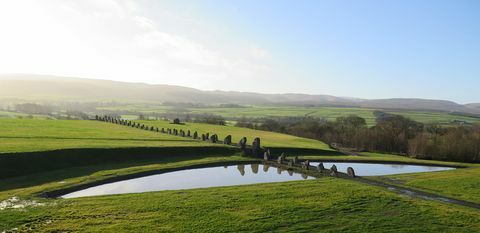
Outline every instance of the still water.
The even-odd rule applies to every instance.
[[[225,166],[184,170],[149,176],[121,181],[97,186],[75,192],[62,196],[64,198],[69,198],[104,195],[115,194],[136,193],[154,191],[173,190],[227,186],[276,182],[291,181],[309,179],[314,179],[314,177],[308,176],[290,171],[283,170],[266,165],[258,164],[250,164],[246,165]]]
[[[324,162],[324,167],[328,169],[334,164],[335,164],[339,172],[346,173],[348,167],[352,167],[354,169],[356,176],[378,176],[389,175],[410,173],[427,172],[441,171],[450,170],[456,168],[446,167],[415,165],[389,164],[360,163],[334,162]],[[314,166],[318,166],[319,162],[312,162],[311,165]]]
[[[64,195],[63,198],[71,198],[103,195],[133,193],[137,193],[155,191],[188,189],[240,185],[263,183],[291,181],[309,179],[315,179],[313,177],[261,164],[250,164],[246,165],[225,166],[184,170],[126,180],[97,186]],[[339,172],[346,172],[348,167],[353,167],[357,176],[373,176],[399,174],[407,173],[441,171],[455,168],[412,165],[384,164],[362,163],[339,163],[323,163],[326,169],[335,164]],[[316,166],[319,164],[314,162],[310,164]]]

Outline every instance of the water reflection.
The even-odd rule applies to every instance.
[[[259,164],[251,164],[251,169],[254,174],[258,174],[259,166]]]
[[[268,170],[270,166],[268,164],[264,164],[266,165],[263,165],[263,170],[265,173],[269,171]]]
[[[238,169],[242,177],[243,176],[245,175],[245,165],[241,164],[243,165],[237,165],[237,169]]]
[[[133,179],[97,186],[65,195],[64,198],[70,198],[88,196],[146,192],[153,191],[172,190],[213,187],[251,184],[275,182],[292,181],[296,180],[313,179],[313,177],[296,173],[290,170],[282,174],[283,169],[269,169],[269,165],[257,164],[247,164],[249,165],[224,166],[177,171],[173,172]],[[245,166],[250,166],[251,169],[245,169]],[[264,172],[257,172],[262,169]]]
[[[347,167],[351,167],[354,169],[356,176],[377,176],[399,174],[438,171],[451,170],[456,168],[445,167],[431,166],[414,165],[394,164],[385,164],[363,163],[355,163],[337,162],[333,163],[329,162],[324,162],[323,164],[326,168],[336,165],[339,172],[347,173]],[[317,167],[319,162],[315,162],[310,164]]]

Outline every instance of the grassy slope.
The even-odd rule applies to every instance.
[[[317,231],[384,232],[389,231],[412,232],[424,231],[437,232],[474,232],[480,230],[480,212],[477,210],[399,196],[384,189],[345,180],[330,178],[323,178],[317,180],[230,187],[158,192],[60,200],[36,199],[48,205],[27,208],[27,211],[13,210],[0,210],[0,230],[21,226],[21,230],[31,229],[40,232],[75,230],[104,232],[135,231],[147,232],[162,231],[228,231],[232,232],[249,231],[261,232],[270,231]],[[45,184],[28,187],[17,187],[20,182],[32,182],[32,177],[15,178],[3,183],[4,190],[0,192],[0,200],[13,196],[30,199],[32,193],[63,187],[116,175],[140,171],[146,169],[158,169],[183,166],[193,164],[241,159],[233,157],[210,157],[206,158],[177,159],[152,165],[142,165],[89,173],[88,168],[49,172],[40,176]],[[58,179],[47,180],[50,176]],[[78,177],[79,174],[89,174]]]
[[[30,208],[26,211],[12,210],[0,210],[0,231],[19,226],[23,229],[33,228],[37,231],[47,231],[77,229],[88,231],[119,231],[123,230],[140,231],[187,231],[193,229],[197,231],[206,231],[216,229],[227,231],[256,230],[260,232],[272,230],[283,231],[310,231],[314,230],[337,231],[403,231],[407,232],[426,231],[474,232],[480,230],[480,213],[476,210],[434,202],[405,198],[379,188],[344,180],[326,178],[321,180],[233,187],[160,192],[102,197],[83,198],[70,200],[48,200],[35,198],[42,202],[47,202],[47,206]],[[115,164],[101,164],[44,172],[38,174],[0,180],[0,201],[13,196],[30,199],[35,193],[78,185],[113,177],[146,171],[221,161],[236,161],[245,159],[237,156],[224,157],[220,154],[177,157],[161,157],[146,161],[127,161]],[[100,122],[82,121],[53,121],[13,120],[19,124],[12,124],[0,133],[4,137],[17,137],[22,132],[23,137],[32,137],[36,140],[45,136],[61,135],[82,145],[91,143],[86,137],[104,138],[108,141],[125,141],[136,140],[149,142],[144,135],[148,135],[154,142],[159,137],[183,138],[159,134]],[[360,159],[398,161],[414,161],[412,159],[391,155],[369,154],[360,157],[344,156],[327,157],[323,156],[310,158]],[[267,138],[264,144],[281,146],[293,140],[288,136],[267,134],[268,138],[275,135],[270,143]],[[303,138],[300,143],[311,148],[321,148],[326,146]],[[33,125],[28,131],[13,131],[26,122]],[[473,186],[460,192],[467,193],[477,189]],[[461,182],[457,181],[448,182],[452,186],[451,190]],[[43,145],[31,144],[37,149],[44,149]],[[216,126],[219,134],[226,128]],[[195,125],[201,129],[211,125]],[[471,178],[459,176],[460,181]],[[53,137],[44,140],[60,140]],[[72,124],[79,128],[71,130]],[[464,174],[463,170],[457,170],[459,174]],[[9,138],[17,141],[22,138]],[[428,181],[426,185],[435,185]],[[250,131],[255,136],[259,133]],[[248,132],[234,131],[242,134]],[[473,193],[473,201],[477,194]],[[190,144],[184,141],[180,144]]]
[[[372,178],[397,185],[401,185],[417,189],[440,194],[457,199],[473,202],[480,203],[480,164],[475,164],[461,163],[415,159],[402,156],[374,153],[362,153],[362,156],[321,156],[311,155],[302,157],[317,160],[359,161],[396,162],[422,164],[434,164],[446,166],[463,166],[468,167],[453,170],[445,171],[418,173],[406,174]]]
[[[480,203],[480,165],[472,165],[467,168],[449,171],[426,173],[409,174],[389,176],[382,180],[388,179],[391,182],[399,183],[405,186],[411,187],[435,193],[440,193],[446,196],[459,199],[466,200],[473,202]]]
[[[183,125],[177,125],[171,124],[167,121],[135,121],[147,125],[161,128],[165,128],[191,130],[191,132],[198,131],[199,136],[203,133],[216,133],[221,141],[226,135],[232,135],[232,142],[238,142],[243,137],[247,137],[247,143],[251,144],[254,138],[257,137],[261,138],[261,145],[265,147],[277,147],[300,148],[320,149],[323,150],[332,151],[327,144],[317,140],[302,138],[289,135],[271,132],[255,130],[230,126],[225,126],[194,123],[186,123]]]
[[[173,146],[204,146],[208,143],[197,142],[189,139],[149,131],[101,122],[94,121],[56,120],[22,119],[0,119],[0,153],[17,152],[42,151],[71,148],[107,148],[130,147],[150,147]]]

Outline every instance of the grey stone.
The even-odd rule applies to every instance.
[[[261,149],[260,138],[256,137],[258,138],[255,138],[252,144],[252,152],[253,156],[260,156]]]
[[[330,169],[330,175],[333,176],[337,176],[338,175],[338,171],[336,165],[332,165],[332,167]]]
[[[239,141],[239,146],[241,150],[245,150],[247,141],[247,139],[248,138],[244,137]]]
[[[352,167],[348,167],[347,170],[347,175],[353,178],[355,178],[356,177],[354,169]]]
[[[232,136],[231,135],[227,135],[224,139],[224,144],[229,145],[232,143]]]
[[[325,170],[325,169],[324,165],[321,161],[318,166],[319,167],[317,167],[319,172],[323,173]]]

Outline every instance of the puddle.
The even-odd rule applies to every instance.
[[[42,206],[46,205],[44,203],[40,203],[34,200],[22,200],[17,197],[13,197],[6,200],[1,201],[0,204],[0,210],[13,209],[23,209],[27,207],[34,206]]]

